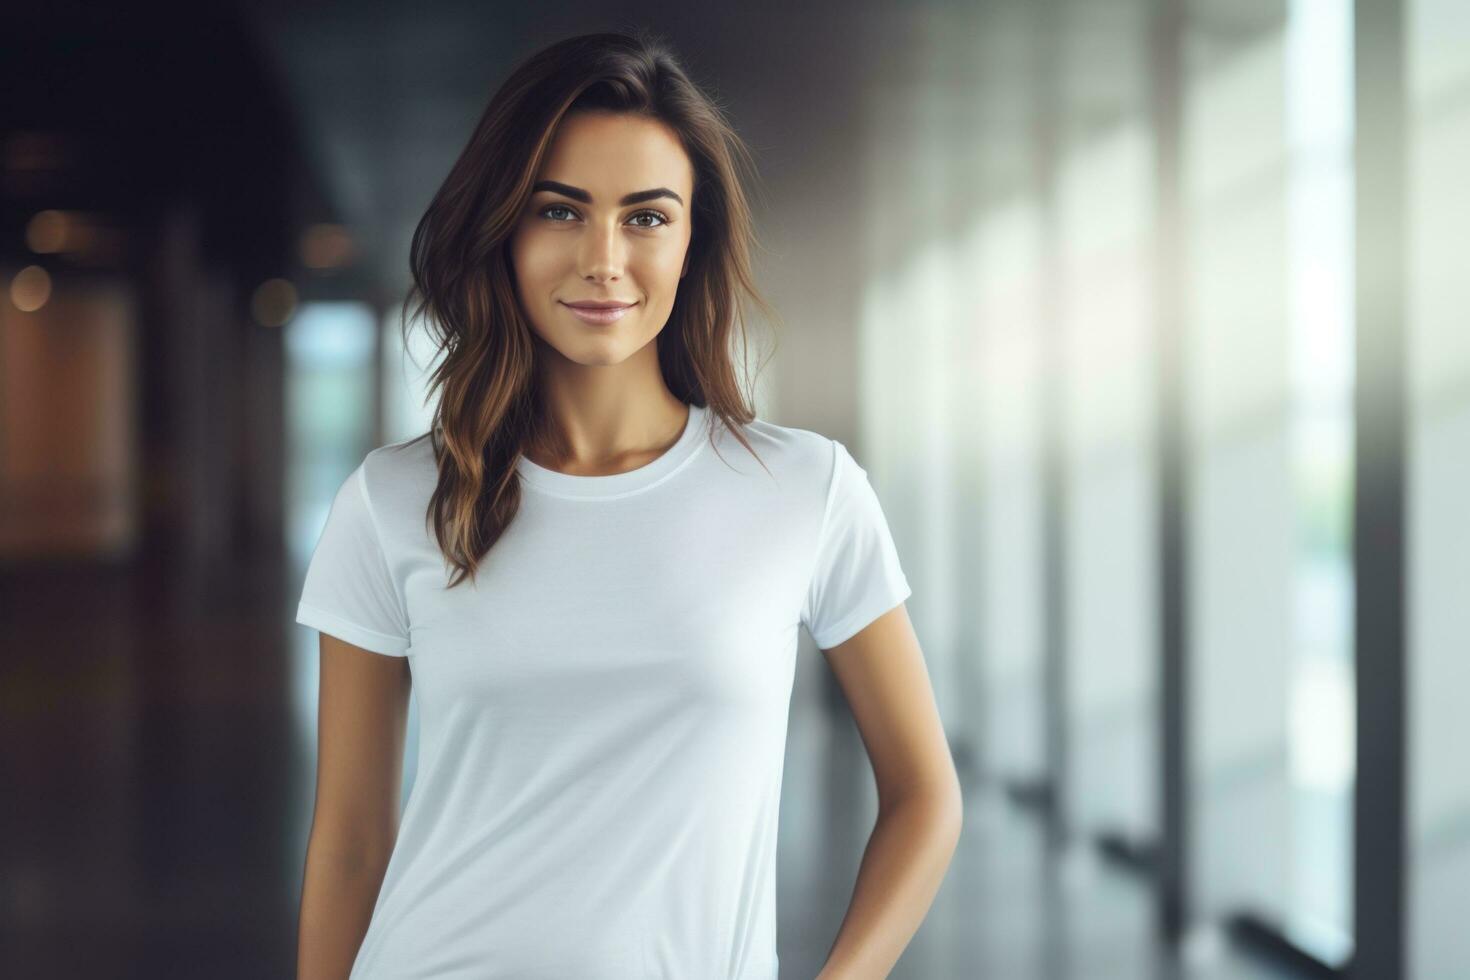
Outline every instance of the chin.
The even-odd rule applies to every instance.
[[[615,338],[606,337],[574,338],[568,343],[556,345],[558,352],[566,359],[580,365],[589,367],[614,365],[626,360],[632,351]]]

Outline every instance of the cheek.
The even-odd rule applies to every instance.
[[[648,268],[657,275],[660,281],[666,282],[673,280],[676,285],[682,268],[687,245],[683,242],[666,242],[649,256]]]
[[[532,232],[522,232],[515,236],[511,245],[511,258],[517,281],[522,287],[545,281],[556,273],[559,261],[557,249],[545,241],[543,237]]]

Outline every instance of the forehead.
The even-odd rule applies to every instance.
[[[566,115],[558,126],[536,179],[556,180],[589,190],[599,204],[631,191],[663,186],[673,189],[689,202],[694,169],[674,130],[662,121],[628,113],[580,111]]]

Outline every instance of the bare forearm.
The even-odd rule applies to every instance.
[[[298,980],[346,980],[368,926],[387,863],[387,853],[338,855],[329,848],[314,842],[309,844],[304,874],[298,938]]]
[[[880,812],[861,861],[852,900],[818,980],[876,980],[886,977],[922,923],[944,878],[959,839],[961,820],[959,803],[954,797],[942,794],[911,796]]]

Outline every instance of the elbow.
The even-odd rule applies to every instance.
[[[964,820],[964,807],[963,792],[957,777],[944,782],[886,794],[880,793],[880,812],[899,810],[922,813],[926,819],[938,832],[952,837],[957,841],[962,831]]]
[[[385,868],[396,843],[396,824],[373,824],[362,821],[335,820],[325,819],[319,813],[308,835],[308,858],[320,860],[340,871],[357,874],[377,874]]]
[[[962,833],[964,822],[964,803],[962,790],[957,780],[951,789],[944,794],[939,805],[946,826],[952,835],[956,845]]]
[[[954,786],[937,794],[933,804],[936,836],[943,842],[942,846],[947,860],[951,859],[958,849],[962,837],[964,824],[964,811],[963,794],[957,782]]]

